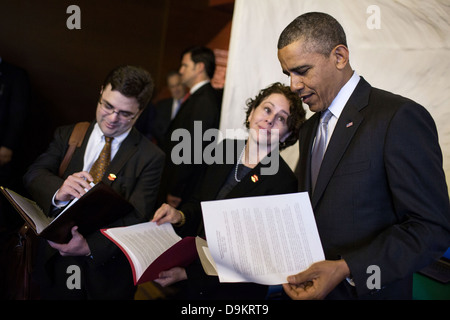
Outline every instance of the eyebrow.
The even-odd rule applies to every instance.
[[[301,73],[307,69],[309,69],[313,66],[311,65],[301,65],[303,66],[299,66],[289,69],[290,70],[283,69],[282,71],[285,75],[289,76],[291,72],[299,74],[300,73]]]
[[[283,110],[281,110],[278,112],[277,113],[283,112],[284,113],[288,116],[290,116],[290,114],[286,111],[282,109]],[[275,106],[272,102],[268,101],[264,101],[267,103],[269,103],[273,108]]]
[[[108,101],[106,99],[102,98],[102,99],[106,104],[115,109],[118,109]]]
[[[285,114],[286,114],[289,118],[290,114],[284,110],[279,111]]]
[[[123,110],[119,109],[110,103],[106,100],[102,98],[104,102],[118,112],[121,112],[123,114],[127,113],[129,114],[133,114],[133,112],[127,110]]]

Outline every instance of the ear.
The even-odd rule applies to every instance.
[[[205,66],[204,62],[196,62],[194,68],[195,66],[196,71],[203,72],[205,70]]]
[[[331,54],[335,60],[336,68],[340,70],[344,69],[347,65],[349,61],[349,51],[347,47],[343,45],[338,45],[332,50]]]
[[[141,115],[144,109],[139,109],[139,110],[136,115],[134,119],[132,119],[136,122]]]
[[[250,123],[249,122],[251,121],[253,114],[253,113],[255,109],[253,108],[250,113],[246,120],[246,122]]]

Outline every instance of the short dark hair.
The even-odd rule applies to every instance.
[[[104,80],[103,87],[104,88],[109,84],[111,84],[111,89],[119,92],[127,97],[132,97],[136,98],[139,104],[139,109],[142,110],[148,105],[152,97],[154,88],[154,83],[151,74],[143,68],[136,66],[125,65],[117,67],[110,72]]]
[[[339,45],[343,45],[347,46],[346,36],[344,30],[337,20],[331,16],[327,14],[319,12],[310,12],[299,16],[292,21],[282,32],[278,41],[278,49],[281,49],[294,42],[299,40],[303,40],[308,51],[320,53],[328,57],[332,50],[334,48]]]
[[[167,80],[173,76],[180,76],[179,72],[175,70],[173,70],[169,71],[166,75],[166,80]]]
[[[204,63],[206,73],[211,80],[213,78],[216,67],[215,56],[214,51],[209,48],[202,46],[193,46],[183,51],[182,56],[186,55],[184,54],[190,53],[191,55],[191,59],[194,63],[198,63],[200,62]]]
[[[250,98],[246,101],[246,106],[247,104],[245,126],[249,129],[249,124],[247,120],[253,110],[262,103],[263,100],[272,94],[276,93],[284,95],[289,102],[290,108],[290,114],[287,120],[288,132],[291,132],[287,139],[279,145],[279,149],[282,150],[296,143],[298,139],[300,127],[306,119],[306,113],[303,107],[302,102],[297,93],[291,91],[289,86],[284,85],[278,82],[276,82],[261,90],[254,99]]]

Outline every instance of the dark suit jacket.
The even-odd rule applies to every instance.
[[[171,118],[172,110],[173,98],[167,98],[169,99],[164,99],[158,102],[155,107],[155,117],[153,125],[151,130],[154,138],[155,138],[158,145],[162,148],[164,148],[164,145],[167,139],[167,135],[168,129],[172,120]]]
[[[216,200],[219,192],[230,174],[234,174],[235,166],[245,142],[241,140],[234,143],[234,157],[230,157],[231,162],[222,164],[212,164],[207,169],[205,175],[191,200],[179,209],[186,215],[186,222],[184,227],[178,228],[178,232],[183,236],[204,236],[200,201]],[[199,261],[187,268],[188,278],[188,283],[185,294],[188,299],[264,299],[267,292],[267,286],[252,284],[220,284],[217,277],[206,276]],[[297,191],[297,180],[293,172],[279,154],[277,158],[279,165],[277,173],[273,175],[261,175],[261,168],[270,166],[270,164],[264,164],[260,163],[242,178],[240,182],[226,195],[224,199],[291,193]],[[227,159],[226,141],[217,146],[224,149],[224,159]],[[259,177],[256,183],[251,178],[254,174]]]
[[[204,164],[194,164],[194,157],[199,155],[195,145],[196,141],[201,143],[201,150],[210,143],[209,141],[203,142],[202,139],[204,132],[212,128],[217,129],[219,125],[220,113],[220,103],[217,92],[208,82],[193,93],[181,106],[177,114],[170,124],[168,131],[166,143],[163,149],[166,154],[166,166],[163,181],[163,183],[167,183],[165,192],[180,197],[185,200],[189,198],[205,168]],[[187,130],[191,140],[190,146],[191,158],[190,163],[174,164],[171,160],[171,156],[172,148],[180,143],[180,141],[171,141],[171,137],[173,132],[179,128]],[[201,121],[201,129],[196,135],[194,121]]]
[[[98,299],[118,299],[133,298],[134,288],[130,267],[127,260],[118,247],[98,232],[85,236],[91,250],[93,259],[86,257],[62,257],[45,242],[38,261],[37,273],[45,295],[48,289],[50,298],[61,298],[66,299],[81,293],[81,298]],[[110,225],[104,227],[125,226],[148,221],[153,211],[164,162],[164,155],[162,151],[133,128],[126,139],[122,143],[111,163],[102,181],[108,184],[132,204],[135,210]],[[58,168],[67,150],[68,142],[73,126],[61,127],[57,129],[53,140],[46,152],[33,163],[24,177],[24,183],[33,198],[47,214],[50,213],[52,197],[68,176],[83,169],[83,159],[88,140],[94,125],[92,122],[81,147],[76,150],[62,178],[58,177]],[[66,266],[72,264],[77,264],[82,270],[82,286],[81,291],[67,290],[63,278],[67,279]],[[113,181],[107,180],[108,173],[113,173],[118,177]]]
[[[450,214],[448,193],[442,165],[442,156],[433,119],[423,107],[408,99],[370,86],[362,77],[355,90],[343,110],[330,141],[324,157],[314,193],[311,199],[326,258],[330,260],[344,258],[350,268],[356,287],[351,287],[346,280],[330,294],[328,298],[379,298],[408,299],[412,294],[412,274],[441,255],[449,245]],[[299,191],[311,191],[310,154],[320,114],[315,114],[302,126],[299,143],[300,153],[299,168]],[[381,269],[381,289],[370,290],[367,285],[368,277],[373,275],[366,270],[373,264]]]
[[[155,124],[156,120],[156,109],[154,104],[150,102],[143,111],[137,120],[134,126],[134,127],[152,142],[156,142],[155,140],[153,128]]]

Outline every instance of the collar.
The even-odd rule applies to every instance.
[[[190,89],[190,93],[191,95],[201,87],[206,84],[210,82],[210,80],[206,80],[202,81],[196,84]]]
[[[343,109],[356,87],[361,77],[357,74],[356,70],[352,76],[347,82],[341,89],[338,94],[334,99],[328,109],[329,109],[336,118],[339,118],[340,114],[342,113]]]
[[[96,136],[94,137],[98,140],[96,141],[104,141],[104,134],[101,130],[97,122],[94,126],[94,128],[91,135]],[[115,137],[114,138],[112,144],[113,145],[119,146],[128,135],[132,128],[131,126],[131,128],[119,136]]]

